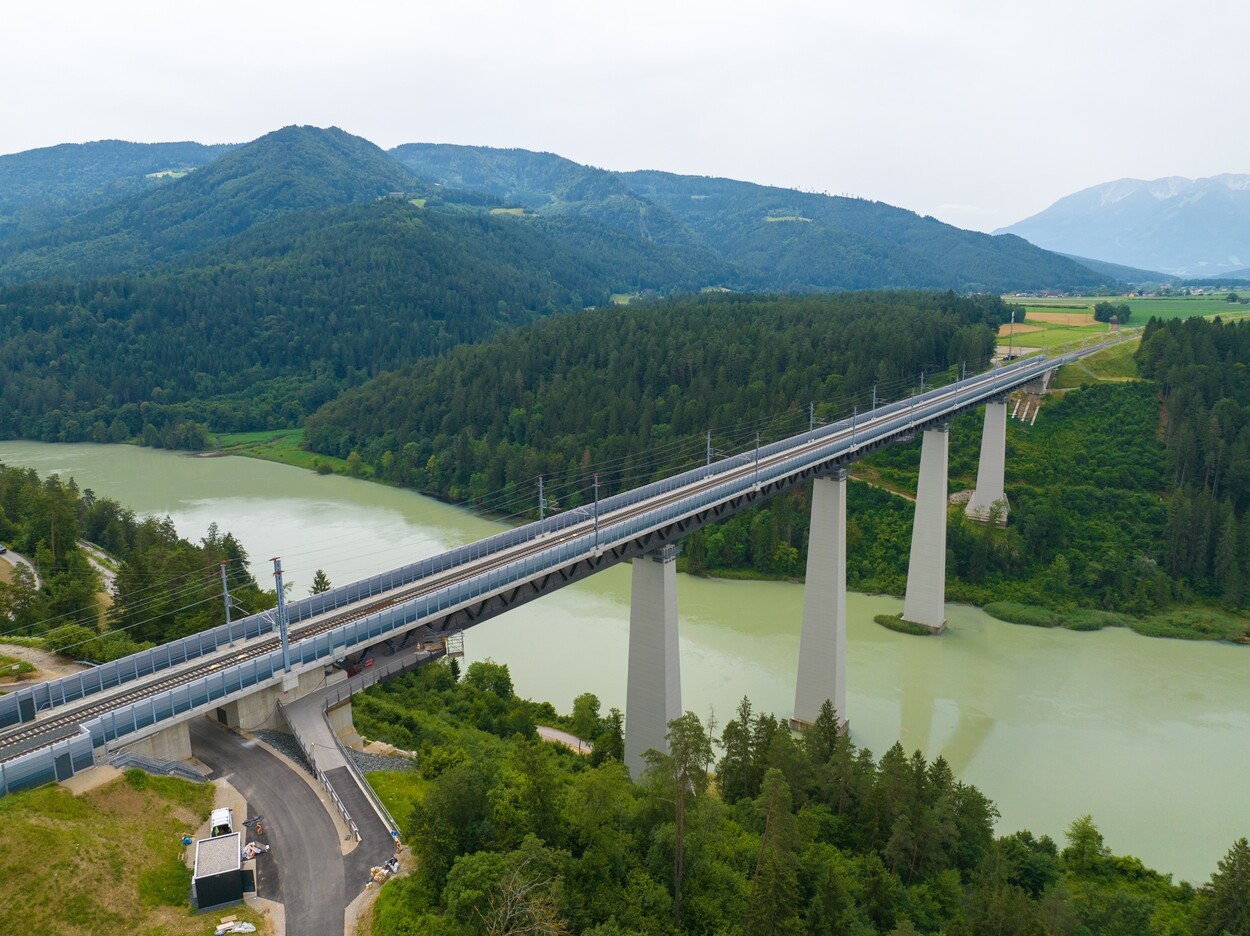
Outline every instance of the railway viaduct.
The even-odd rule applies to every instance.
[[[1001,367],[748,451],[441,554],[62,679],[0,696],[0,793],[63,778],[95,762],[95,750],[137,745],[171,759],[190,755],[187,719],[210,713],[232,726],[254,729],[273,722],[277,709],[323,687],[329,663],[381,644],[400,649],[419,631],[437,636],[459,631],[620,562],[633,560],[627,697],[626,762],[637,775],[647,748],[664,749],[667,723],[681,714],[677,613],[676,542],[692,531],[810,480],[813,484],[811,529],[793,724],[811,724],[827,700],[845,723],[846,609],[846,479],[848,465],[887,444],[922,436],[921,466],[903,617],[938,633],[944,629],[948,429],[954,415],[984,406],[985,418],[976,491],[966,510],[981,519],[1004,507],[1006,395],[1022,386],[1041,385],[1057,367],[1106,347],[1102,343],[1053,358],[1041,355]]]

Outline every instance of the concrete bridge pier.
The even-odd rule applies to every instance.
[[[633,560],[626,706],[625,763],[634,779],[647,767],[642,754],[649,749],[667,751],[667,723],[681,716],[680,675],[676,589],[676,546],[669,545]]]
[[[946,625],[944,610],[949,437],[949,423],[924,431],[920,468],[903,615],[904,620],[920,624],[936,633],[941,633]]]
[[[987,522],[993,514],[995,504],[999,503],[1002,510],[997,522],[1006,524],[1008,506],[1004,488],[1005,447],[1007,416],[1007,402],[1004,398],[986,403],[983,432],[975,491],[965,510],[968,517]]]
[[[814,480],[802,626],[801,631],[793,726],[801,730],[814,723],[824,702],[831,701],[843,731],[848,726],[845,696],[846,646],[846,469],[839,469],[831,476]]]

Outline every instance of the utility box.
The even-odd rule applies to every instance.
[[[195,863],[193,875],[193,891],[197,908],[201,910],[243,901],[244,881],[241,852],[242,843],[240,833],[234,832],[197,841]]]

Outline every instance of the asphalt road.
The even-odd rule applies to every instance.
[[[33,575],[36,589],[43,587],[43,581],[35,567],[32,561],[23,555],[17,553],[10,548],[2,555],[0,555],[0,561],[6,561],[11,565],[25,565]]]
[[[346,903],[363,889],[364,879],[355,881],[349,896],[345,879],[346,860],[342,854],[337,830],[320,799],[291,767],[255,742],[248,741],[203,717],[190,722],[193,755],[214,770],[213,776],[228,779],[247,801],[252,815],[262,815],[264,834],[258,838],[272,848],[256,860],[258,895],[284,904],[286,932],[292,936],[342,936]]]

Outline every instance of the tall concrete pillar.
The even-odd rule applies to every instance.
[[[966,514],[973,519],[986,520],[990,519],[995,502],[1001,502],[1000,522],[1005,523],[1007,515],[1007,503],[1004,489],[1005,445],[1007,417],[1007,401],[1003,399],[986,403],[983,433],[975,493],[966,507]]]
[[[920,624],[938,633],[945,629],[944,601],[948,456],[949,446],[949,426],[944,423],[941,427],[924,431],[903,619]]]
[[[670,545],[635,559],[632,564],[632,584],[626,707],[625,762],[632,776],[638,778],[646,765],[642,755],[647,749],[667,750],[667,723],[681,716],[680,677],[676,588],[676,547]]]
[[[846,621],[846,471],[841,469],[833,476],[814,480],[803,614],[793,724],[800,728],[813,724],[824,702],[831,701],[841,726],[847,725],[845,693]]]

